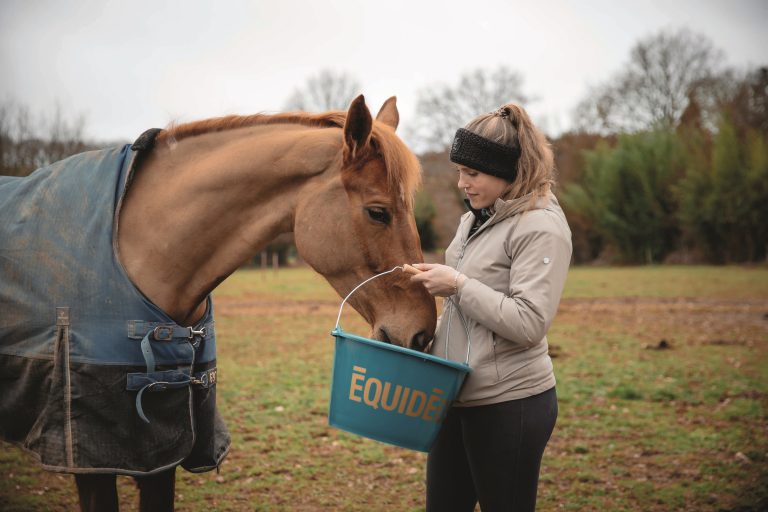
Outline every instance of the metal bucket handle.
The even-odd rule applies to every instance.
[[[348,299],[361,287],[374,279],[384,275],[389,274],[398,270],[406,271],[410,273],[418,270],[406,264],[402,266],[396,266],[391,269],[372,276],[359,284],[348,293],[341,303],[334,330],[341,331],[340,324],[340,320],[343,308]],[[468,366],[471,347],[471,343],[468,326],[464,317],[457,305],[453,302],[452,298],[447,297],[446,300],[450,301],[458,314],[463,325],[467,336],[468,346],[464,364]],[[449,324],[446,342],[446,354],[447,354],[450,335],[450,322]]]

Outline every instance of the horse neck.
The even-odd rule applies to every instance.
[[[216,286],[278,235],[292,230],[294,210],[303,191],[332,174],[340,157],[341,130],[311,128],[292,125],[267,125],[205,134],[182,140],[171,147],[164,145],[157,147],[137,171],[119,215],[118,244],[119,257],[130,278],[143,293],[177,322],[189,325],[202,316],[205,306],[204,299]]]

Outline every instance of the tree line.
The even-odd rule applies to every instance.
[[[573,112],[573,128],[552,141],[559,173],[558,195],[572,227],[575,262],[580,263],[598,260],[611,263],[704,262],[764,262],[768,254],[768,67],[739,70],[726,66],[722,52],[706,37],[683,29],[661,31],[635,43],[626,64],[605,82],[591,89]],[[537,101],[523,91],[523,76],[505,65],[494,69],[478,69],[463,73],[455,84],[434,84],[417,92],[416,118],[404,131],[406,139],[419,151],[445,152],[456,129],[478,114],[513,100],[524,105]],[[0,174],[25,175],[37,167],[100,144],[83,141],[84,118],[67,121],[59,106],[46,118],[35,120],[27,107],[6,103],[0,106]],[[345,109],[362,87],[355,77],[347,73],[323,70],[290,93],[283,110],[327,111]],[[425,251],[437,248],[434,220],[441,210],[426,190],[417,195],[415,215]]]
[[[15,176],[25,176],[37,168],[96,146],[86,143],[83,136],[85,121],[84,116],[78,116],[73,119],[67,118],[60,104],[56,105],[51,112],[40,114],[33,113],[28,106],[9,101],[0,104],[0,175]]]
[[[722,52],[706,37],[686,29],[660,31],[635,43],[623,68],[588,92],[573,112],[574,128],[552,140],[559,172],[558,196],[573,228],[574,260],[581,264],[597,260],[612,263],[706,262],[715,263],[765,261],[768,254],[768,67],[740,70],[726,66]],[[455,84],[436,84],[418,91],[415,121],[405,128],[406,138],[422,151],[445,152],[456,129],[479,113],[511,101],[526,105],[536,100],[523,91],[523,75],[504,65],[494,69],[478,69],[463,73]],[[288,108],[342,109],[359,89],[359,83],[349,75],[323,71],[294,92]],[[416,196],[417,224],[425,251],[437,248],[434,221],[441,209],[427,192]]]
[[[560,194],[563,205],[574,229],[574,243],[579,245],[578,258],[583,261],[600,258],[631,263],[680,262],[753,262],[765,260],[768,243],[768,148],[765,134],[750,126],[740,125],[733,114],[725,110],[713,133],[695,124],[656,128],[651,130],[620,134],[614,139],[600,140],[594,149],[584,151],[580,180],[565,184]]]
[[[631,263],[680,262],[707,262],[716,263],[765,261],[768,249],[768,67],[739,71],[723,67],[721,54],[705,37],[684,31],[674,33],[664,32],[635,44],[627,67],[591,94],[577,109],[581,132],[599,135],[591,141],[594,146],[581,150],[581,161],[564,177],[560,194],[564,208],[574,226],[574,243],[578,244],[582,261],[594,258]]]
[[[711,263],[762,262],[768,257],[768,66],[738,71],[725,65],[722,53],[706,37],[684,29],[662,31],[637,42],[630,52],[628,63],[602,84],[592,89],[574,110],[575,128],[552,141],[559,173],[558,195],[573,230],[574,258],[577,263],[600,261],[611,263],[707,262]],[[481,111],[489,111],[510,100],[526,104],[520,75],[503,67],[491,72],[479,70],[463,75],[455,86],[431,87],[419,95],[417,135],[434,150],[444,149],[455,130]],[[433,209],[423,206],[419,211],[435,214]]]

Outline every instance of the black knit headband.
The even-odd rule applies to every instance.
[[[513,182],[517,175],[517,164],[521,153],[519,147],[513,147],[490,140],[461,127],[456,133],[450,153],[451,162]]]

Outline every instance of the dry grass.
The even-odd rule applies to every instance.
[[[573,268],[565,296],[550,335],[558,381],[560,418],[543,463],[539,510],[672,511],[758,511],[768,506],[768,269],[727,267],[655,267],[607,269]],[[265,511],[286,510],[402,511],[423,509],[424,455],[353,436],[328,427],[326,419],[333,345],[330,335],[340,301],[322,279],[304,268],[279,272],[241,271],[222,286],[216,296],[220,378],[219,403],[233,437],[233,449],[219,473],[195,475],[179,471],[177,510]],[[19,449],[3,444],[0,453],[0,510],[76,510],[76,493],[69,476],[41,472]],[[130,479],[120,478],[123,510],[135,509],[135,490]],[[350,311],[343,321],[346,331],[367,333],[367,326]]]

